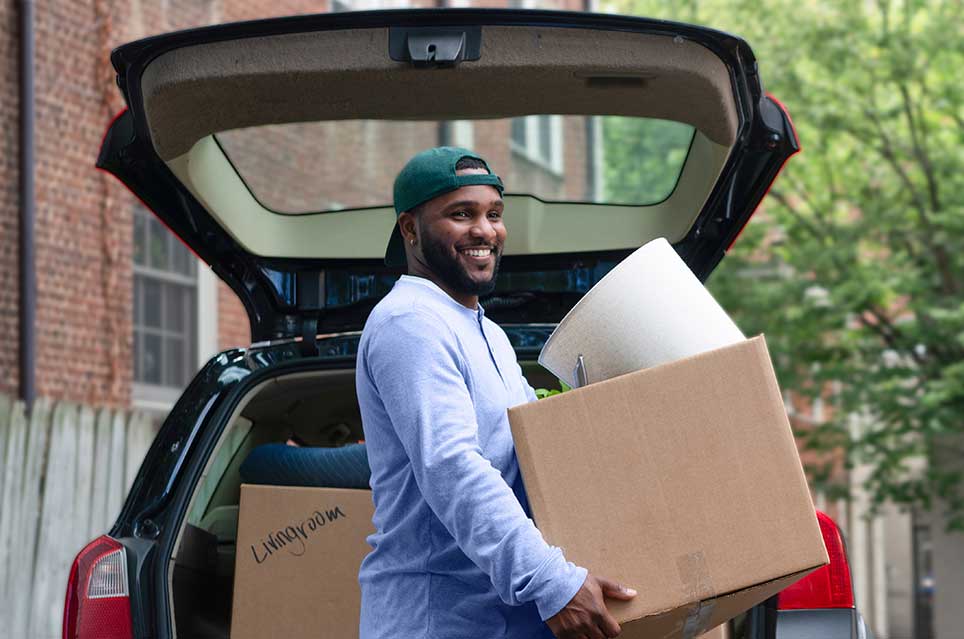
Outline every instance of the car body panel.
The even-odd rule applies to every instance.
[[[863,625],[856,610],[852,608],[841,608],[839,609],[804,610],[780,610],[777,615],[774,639],[806,639],[819,638],[848,639],[869,639],[867,633],[858,633],[858,628]]]
[[[173,566],[162,558],[173,556],[193,492],[237,402],[254,386],[278,375],[326,368],[349,369],[355,367],[354,348],[357,344],[357,334],[321,340],[316,350],[324,355],[308,356],[299,342],[290,340],[253,349],[234,349],[223,352],[211,359],[194,378],[163,423],[136,476],[117,520],[108,534],[127,548],[131,606],[136,637],[173,636],[169,611],[174,609],[169,576]]]

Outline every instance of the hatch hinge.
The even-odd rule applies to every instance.
[[[389,36],[389,53],[392,60],[410,63],[417,67],[451,67],[465,60],[479,60],[481,50],[481,26],[472,27],[391,27]]]

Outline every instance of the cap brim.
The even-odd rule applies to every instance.
[[[407,266],[407,258],[404,247],[404,241],[400,232],[400,228],[396,222],[387,247],[384,261],[387,267],[403,267]]]

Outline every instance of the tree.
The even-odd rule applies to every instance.
[[[886,501],[926,507],[941,503],[950,528],[964,529],[964,163],[964,89],[957,73],[964,67],[964,6],[957,0],[851,2],[775,0],[762,7],[758,2],[711,0],[674,5],[647,0],[615,0],[605,5],[606,10],[699,23],[733,32],[748,40],[757,55],[766,89],[788,105],[804,151],[790,160],[753,222],[710,281],[710,288],[747,334],[765,331],[782,385],[810,398],[820,395],[834,408],[828,421],[803,434],[808,446],[819,449],[846,448],[849,460],[872,465],[868,487],[878,505]],[[819,486],[824,477],[816,471],[811,476]]]
[[[693,127],[685,124],[654,119],[610,116],[601,119],[606,160],[604,166],[605,201],[616,203],[652,204],[663,200],[674,190],[694,132]]]

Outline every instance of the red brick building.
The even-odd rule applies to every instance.
[[[409,6],[519,6],[583,10],[586,0],[468,2],[332,0],[230,0],[147,2],[140,0],[49,0],[34,4],[35,162],[35,258],[36,288],[34,377],[37,395],[98,406],[146,408],[163,414],[199,365],[219,350],[250,343],[247,317],[234,294],[201,264],[112,177],[93,168],[106,125],[124,107],[108,57],[113,46],[154,34],[217,23],[335,10]],[[581,182],[570,178],[586,164],[587,132],[584,119],[541,117],[498,121],[488,124],[456,123],[442,127],[428,123],[392,133],[389,123],[345,123],[313,126],[309,142],[294,146],[282,174],[269,174],[256,163],[238,168],[267,205],[284,196],[294,208],[372,204],[384,204],[394,173],[408,155],[440,141],[476,147],[510,183],[534,184],[546,195],[575,197],[592,188],[591,175]],[[0,336],[0,394],[21,395],[20,213],[24,198],[20,185],[20,59],[22,40],[19,3],[0,3],[0,128]],[[224,145],[264,144],[266,138],[300,136],[298,125],[251,135],[225,136]],[[369,188],[357,193],[330,188],[342,182],[345,170],[370,172]],[[364,139],[376,140],[391,163],[366,161],[365,153],[343,154]],[[303,203],[291,198],[291,181],[318,186]],[[343,162],[318,162],[319,147],[330,157],[342,156]],[[259,162],[275,162],[269,152],[259,154]],[[563,171],[570,175],[565,187],[556,177]]]

